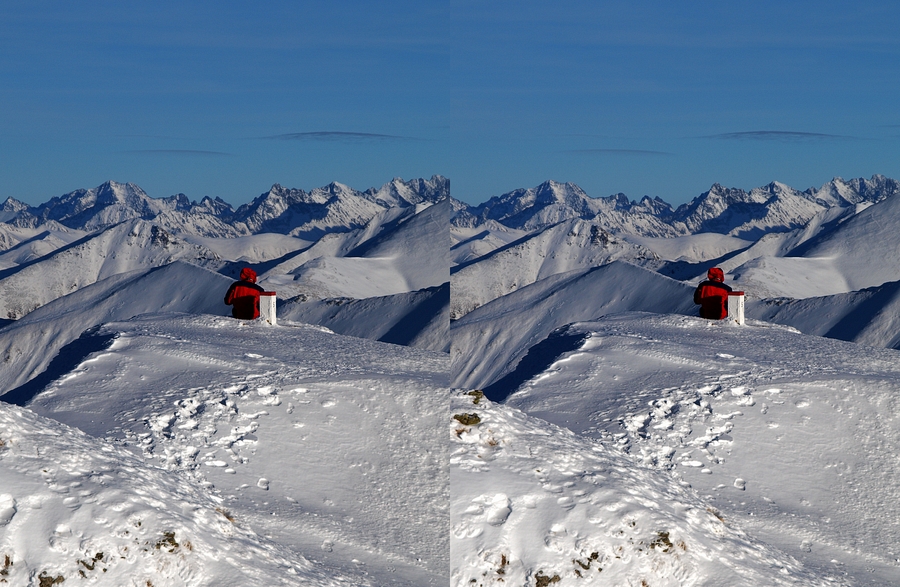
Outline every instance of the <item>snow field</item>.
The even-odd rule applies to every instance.
[[[30,404],[31,409],[77,426],[93,435],[141,454],[147,465],[175,474],[216,498],[225,518],[252,529],[327,575],[362,584],[433,585],[445,583],[448,552],[446,448],[440,441],[440,419],[447,402],[446,355],[335,335],[321,328],[287,322],[277,327],[214,316],[150,315],[103,326],[96,335],[115,337],[111,347],[84,360],[69,377],[58,380]]]
[[[752,321],[745,328],[685,316],[632,314],[572,325],[571,329],[585,333],[580,348],[565,353],[510,397],[507,404],[628,453],[646,468],[655,469],[695,492],[727,520],[754,537],[800,560],[806,569],[836,584],[895,585],[900,578],[900,557],[896,548],[900,474],[895,457],[900,451],[900,403],[895,352],[798,334],[790,329]]]
[[[505,405],[491,403],[477,392],[459,393],[452,401],[453,418],[448,429],[455,446],[451,454],[451,585],[672,585],[823,585],[830,584],[805,570],[797,560],[745,534],[689,490],[651,468],[637,467],[631,457],[611,446],[578,435]]]
[[[151,467],[127,449],[98,439],[25,409],[0,403],[2,492],[0,496],[0,579],[11,585],[37,585],[37,579],[101,585],[298,585],[302,584],[333,585],[357,584],[330,576],[293,552],[260,536],[231,517],[219,499],[180,474]]]

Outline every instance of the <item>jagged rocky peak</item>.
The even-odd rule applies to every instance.
[[[636,204],[635,208],[643,210],[650,214],[656,215],[662,218],[666,218],[670,216],[675,212],[671,205],[658,196],[652,198],[646,195]]]
[[[562,183],[551,180],[543,183],[535,189],[534,196],[534,205],[539,206],[544,206],[554,204],[563,204],[579,206],[583,201],[589,197],[580,187],[573,183]]]
[[[861,204],[873,204],[900,193],[900,182],[882,175],[875,174],[868,180],[861,178],[846,180],[840,177],[836,177],[819,188],[810,188],[803,193],[804,197],[827,207],[839,206],[843,207]]]
[[[219,197],[213,198],[206,196],[198,203],[195,202],[191,204],[190,212],[203,213],[221,217],[228,217],[234,213],[233,207]]]
[[[186,195],[182,193],[179,193],[162,199],[168,209],[178,211],[190,211],[195,203],[192,203]]]
[[[31,207],[26,204],[11,197],[8,197],[0,207],[0,212],[11,212],[13,213],[27,210]]]
[[[88,192],[95,191],[96,205],[107,205],[117,203],[123,203],[140,201],[150,198],[138,185],[131,183],[120,183],[110,180],[105,182],[93,190],[88,190]]]
[[[435,175],[429,180],[421,178],[406,181],[398,177],[378,188],[371,188],[359,195],[384,207],[404,207],[426,202],[435,203],[450,196],[449,179],[439,175]]]

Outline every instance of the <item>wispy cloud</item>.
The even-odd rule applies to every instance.
[[[131,150],[123,151],[126,153],[152,155],[174,155],[197,156],[217,157],[224,156],[234,156],[230,153],[216,151],[196,150],[170,149],[144,149],[142,150]]]
[[[598,149],[577,149],[562,151],[566,153],[583,154],[618,155],[647,156],[670,156],[674,153],[660,151],[632,149],[613,149],[602,148]]]
[[[854,137],[821,133],[789,131],[763,130],[759,131],[753,131],[726,133],[706,136],[702,138],[733,140],[748,140],[789,142],[812,141],[845,140],[856,138]]]
[[[266,139],[294,141],[313,141],[336,142],[396,141],[419,140],[413,137],[409,137],[383,134],[339,131],[316,131],[310,132],[291,133],[262,137]]]

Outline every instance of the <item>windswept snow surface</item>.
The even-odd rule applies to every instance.
[[[451,318],[456,319],[493,300],[546,277],[582,268],[586,269],[619,260],[656,264],[659,260],[653,252],[641,246],[626,242],[614,236],[595,223],[573,218],[491,252],[472,263],[452,268],[451,287]]]
[[[72,438],[72,449],[38,460],[24,454],[41,445],[39,422],[0,437],[21,448],[13,461],[0,452],[0,465],[24,480],[0,490],[0,510],[14,509],[11,522],[0,528],[0,561],[8,553],[15,569],[47,570],[49,575],[77,576],[80,560],[98,560],[127,570],[121,549],[129,545],[138,586],[148,578],[155,587],[182,585],[320,585],[343,584],[417,586],[447,584],[449,543],[447,444],[442,432],[447,402],[446,355],[333,334],[322,328],[287,322],[277,327],[212,315],[154,314],[105,325],[92,334],[106,345],[63,374],[26,405],[34,411],[80,429],[96,438],[92,441],[61,426],[52,429],[62,447]],[[94,572],[95,585],[129,584]],[[126,482],[119,472],[139,469],[141,475]],[[235,566],[258,582],[229,575]],[[181,545],[170,554],[166,531]],[[50,543],[50,550],[27,545]]]
[[[573,559],[587,563],[586,555],[597,552],[608,562],[598,577],[629,559],[634,572],[656,572],[645,580],[651,585],[725,585],[814,584],[885,586],[900,584],[900,465],[900,356],[895,352],[802,334],[790,328],[754,321],[741,328],[728,321],[709,321],[689,316],[625,313],[567,326],[567,332],[578,340],[506,398],[504,408],[492,407],[478,431],[459,433],[463,444],[453,470],[454,577],[463,576],[462,560],[484,571],[497,568],[506,545],[508,558],[533,576],[540,569],[578,586]],[[466,517],[464,506],[476,513],[479,495],[485,510],[511,509],[499,535],[494,535],[488,514]],[[484,561],[455,553],[482,529],[485,535]],[[459,484],[461,462],[471,463],[477,450],[484,452],[486,475],[467,474]],[[664,557],[660,547],[635,551],[642,541],[645,547],[666,531],[674,556]],[[548,425],[542,433],[536,420],[527,420],[511,407],[571,431],[569,436]],[[707,513],[722,519],[725,542],[709,541],[717,526]],[[620,464],[615,450],[630,454],[635,472]],[[628,559],[612,560],[617,545],[628,549]],[[675,496],[673,487],[692,488],[691,495]],[[571,453],[546,446],[573,445]],[[718,572],[734,564],[732,577]],[[704,554],[724,548],[718,559]],[[489,462],[494,452],[507,460]],[[491,428],[496,448],[486,441]],[[559,509],[551,508],[551,492]],[[496,496],[505,493],[511,505]],[[679,540],[688,548],[678,553]],[[641,577],[628,575],[634,585]],[[532,547],[543,541],[547,549]]]
[[[669,474],[638,465],[615,445],[587,438],[503,404],[496,404],[471,392],[453,399],[451,471],[451,583],[452,587],[522,585],[598,586],[619,585],[756,587],[829,585],[790,556],[749,536],[691,490],[673,481]]]
[[[572,322],[594,319],[606,314],[627,311],[647,311],[693,314],[697,311],[692,299],[694,287],[627,263],[618,261],[598,267],[551,276],[486,304],[451,324],[451,386],[463,388],[483,388],[507,378],[502,385],[527,375],[536,363],[576,341],[578,335],[569,336],[566,332],[557,330]],[[520,363],[529,352],[532,360]]]
[[[287,548],[260,535],[230,513],[221,496],[181,473],[150,466],[127,448],[97,438],[26,409],[0,402],[0,583],[13,586],[65,584],[132,586],[191,586],[202,585],[258,587],[277,585],[372,585],[362,574],[341,576],[340,572],[313,563]]]
[[[66,296],[57,299],[0,329],[0,357],[3,367],[0,371],[0,396],[24,384],[37,376],[54,376],[51,370],[68,369],[74,366],[70,362],[79,360],[81,345],[68,346],[79,338],[84,331],[106,322],[124,320],[143,313],[159,311],[219,314],[230,314],[230,308],[223,303],[224,295],[232,280],[216,273],[184,262],[175,262],[162,267],[119,274],[82,288]],[[57,366],[47,371],[55,360]]]
[[[450,290],[449,282],[441,286],[395,295],[363,299],[337,298],[302,303],[287,302],[278,309],[279,318],[324,326],[337,333],[449,353],[450,348],[449,331],[449,312]]]

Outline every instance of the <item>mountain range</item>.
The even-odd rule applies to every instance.
[[[592,198],[574,184],[548,182],[471,206],[450,197],[449,180],[436,176],[357,191],[338,183],[308,191],[277,186],[237,209],[218,199],[151,198],[134,184],[108,183],[31,206],[9,199],[0,216],[0,480],[0,582],[183,585],[494,585],[860,585],[886,587],[900,583],[898,429],[896,348],[900,348],[900,201],[897,182],[878,175],[799,191],[777,182],[748,192],[719,185],[677,208],[660,199]],[[746,296],[746,324],[698,318],[691,292],[713,264]],[[230,319],[222,294],[244,266],[256,268],[261,286],[278,294],[278,323]]]
[[[136,184],[107,182],[93,189],[77,190],[32,207],[10,198],[0,208],[0,313],[7,321],[20,319],[57,299],[113,277],[133,273],[153,275],[151,270],[179,261],[220,273],[226,281],[237,277],[242,267],[250,265],[257,270],[260,285],[278,293],[279,304],[291,303],[292,312],[312,316],[301,307],[305,302],[315,306],[320,300],[377,298],[392,306],[390,313],[374,313],[350,327],[348,322],[337,320],[332,326],[376,339],[383,336],[430,348],[447,348],[446,322],[436,318],[446,314],[446,303],[422,303],[449,282],[448,241],[438,235],[445,234],[449,212],[449,180],[438,176],[407,181],[397,178],[378,188],[358,191],[338,183],[307,191],[276,186],[236,209],[220,199],[205,198],[200,202],[190,202],[182,194],[160,199],[150,197]],[[169,295],[176,299],[193,296],[205,280],[187,279],[166,284]],[[229,310],[221,301],[228,283],[205,293],[224,313]],[[425,315],[423,308],[434,309],[435,315]],[[320,314],[324,326],[332,319]],[[409,331],[398,334],[397,323]]]
[[[235,209],[221,198],[204,197],[200,202],[190,201],[183,193],[164,198],[150,198],[137,184],[108,181],[94,189],[80,189],[51,199],[35,208],[9,197],[0,208],[0,222],[17,227],[37,228],[52,221],[72,229],[83,230],[97,230],[132,219],[148,220],[173,232],[212,237],[232,237],[263,233],[279,233],[316,239],[329,232],[361,228],[379,212],[391,207],[406,207],[422,203],[434,203],[449,196],[449,180],[437,175],[428,180],[420,179],[407,182],[397,178],[377,189],[373,188],[360,192],[337,182],[309,191],[286,188],[276,184],[268,191]]]
[[[572,218],[594,220],[612,233],[624,233],[647,237],[671,237],[708,232],[713,232],[756,240],[768,232],[783,232],[805,226],[817,215],[828,209],[874,204],[900,192],[900,182],[876,174],[870,179],[856,179],[848,181],[836,178],[817,189],[811,188],[801,192],[777,181],[747,192],[738,188],[726,188],[717,183],[691,201],[674,208],[660,198],[645,197],[639,201],[629,200],[623,193],[601,198],[591,198],[576,184],[548,181],[534,188],[514,190],[476,206],[457,202],[451,225],[458,228],[476,228],[492,220],[511,228],[535,231]]]
[[[575,185],[547,182],[533,189],[511,191],[475,207],[456,203],[452,220],[451,317],[457,319],[474,309],[548,276],[623,260],[680,281],[697,283],[714,264],[725,269],[730,283],[746,292],[748,299],[803,298],[843,294],[900,280],[900,263],[896,263],[900,217],[900,182],[878,175],[868,179],[835,179],[819,188],[799,191],[777,182],[748,191],[715,185],[695,199],[674,209],[660,199],[633,202],[621,195],[595,199],[589,197]]]

